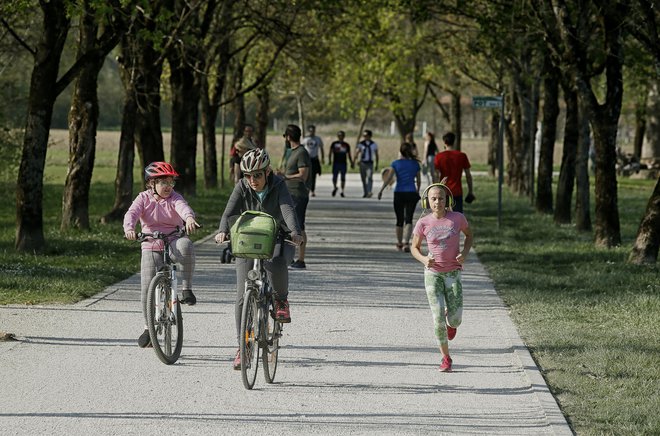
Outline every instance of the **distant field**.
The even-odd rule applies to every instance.
[[[107,172],[115,173],[116,169],[120,131],[99,131],[97,135],[97,150],[94,171],[94,179],[107,179]],[[464,138],[462,149],[468,156],[472,164],[483,168],[487,162],[487,139],[476,139]],[[381,167],[388,164],[398,156],[400,141],[398,137],[375,136],[374,140],[379,144]],[[66,153],[49,153],[47,154],[46,179],[50,177],[63,177],[62,171],[66,168]],[[277,163],[284,152],[284,144],[281,134],[270,133],[267,139],[267,149]],[[55,148],[59,151],[65,151],[68,146],[68,130],[51,130],[49,149]],[[322,130],[318,133],[324,141],[326,154],[330,143],[336,140],[335,132],[326,132]],[[163,139],[166,158],[169,159],[171,133],[163,132]],[[201,169],[203,163],[202,144],[202,138],[199,134],[198,139],[197,161]],[[220,161],[222,137],[217,135],[218,159]],[[421,154],[425,142],[420,138],[416,138],[416,142]],[[225,140],[227,156],[232,136],[227,135]],[[356,137],[354,132],[347,139],[353,147]],[[556,161],[558,165],[561,154],[556,151]],[[224,160],[228,163],[228,156]]]

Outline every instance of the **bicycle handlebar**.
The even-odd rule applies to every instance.
[[[136,241],[140,242],[144,242],[148,238],[159,239],[163,239],[167,238],[171,236],[183,236],[187,234],[185,228],[180,228],[178,225],[175,230],[169,233],[159,232],[161,231],[156,231],[152,233],[141,232],[137,233],[136,237]]]

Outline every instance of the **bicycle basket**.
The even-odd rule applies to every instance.
[[[257,259],[268,259],[272,258],[276,242],[277,232],[277,224],[274,218],[269,214],[257,211],[245,211],[241,215],[230,229],[230,238],[232,246],[232,253],[235,257]]]

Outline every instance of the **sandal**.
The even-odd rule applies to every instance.
[[[410,251],[410,244],[405,244],[403,248],[403,251],[407,253],[411,252]]]
[[[396,245],[397,251],[402,251],[404,246],[404,244],[402,243],[397,243]]]

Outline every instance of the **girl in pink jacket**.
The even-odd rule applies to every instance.
[[[175,185],[174,179],[178,174],[170,164],[165,162],[152,162],[145,169],[146,190],[138,194],[124,216],[123,227],[126,239],[133,240],[137,239],[135,228],[139,220],[142,232],[151,233],[158,231],[165,233],[169,233],[184,225],[188,234],[193,233],[199,225],[195,220],[195,214],[184,198],[173,189]],[[146,302],[148,286],[162,263],[163,242],[159,240],[148,240],[142,243],[141,272],[141,299],[145,323],[144,330],[138,340],[138,345],[143,348],[150,345],[150,339],[148,329],[146,325]],[[193,242],[185,235],[172,241],[170,246],[172,259],[179,263],[182,274],[182,297],[179,301],[184,304],[193,305],[197,302],[192,290],[192,279],[195,263],[195,256]]]

